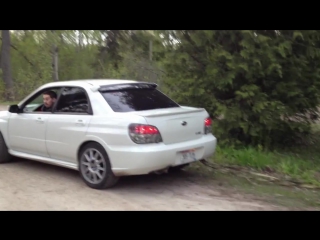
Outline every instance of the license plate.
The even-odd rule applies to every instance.
[[[195,152],[192,150],[187,151],[181,152],[181,163],[186,163],[194,161],[196,161]]]

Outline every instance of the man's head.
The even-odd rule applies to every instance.
[[[54,102],[56,101],[57,95],[55,92],[50,90],[51,91],[48,91],[44,93],[43,94],[43,102],[45,106],[46,107],[48,108],[53,106]]]

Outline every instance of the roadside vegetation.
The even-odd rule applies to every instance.
[[[310,135],[304,139],[306,143],[300,143],[300,145],[288,146],[272,150],[265,150],[261,147],[258,146],[257,148],[251,147],[234,148],[230,147],[218,147],[216,154],[211,160],[213,162],[220,165],[233,166],[246,167],[249,169],[254,169],[270,176],[277,176],[279,181],[286,179],[291,181],[291,185],[302,186],[310,188],[320,188],[320,126],[316,124],[312,126],[312,130]],[[280,173],[283,176],[279,176]]]
[[[1,49],[0,92],[4,104],[9,104],[20,100],[41,84],[52,81],[93,78],[117,78],[156,82],[161,90],[181,104],[206,108],[213,119],[213,132],[219,141],[216,155],[209,161],[218,169],[227,169],[244,173],[245,176],[254,175],[273,183],[291,183],[300,187],[311,188],[320,187],[320,130],[318,108],[320,104],[320,30],[205,30],[128,31],[112,30],[76,31],[36,31],[30,30],[12,31],[2,30],[0,38]]]

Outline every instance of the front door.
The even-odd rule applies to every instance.
[[[43,103],[43,93],[48,90],[53,90],[51,89],[43,89],[32,96],[25,103],[22,107],[22,112],[17,114],[18,113],[11,113],[8,122],[8,130],[9,148],[15,151],[31,154],[44,157],[49,157],[46,146],[45,138],[48,120],[51,116],[53,112],[46,112],[38,111],[41,107]]]
[[[22,113],[18,114],[12,113],[10,117],[8,126],[9,136],[10,149],[21,152],[25,153],[32,154],[39,156],[48,157],[48,153],[46,148],[45,137],[47,122],[49,114],[38,114]]]

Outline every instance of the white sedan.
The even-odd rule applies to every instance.
[[[79,171],[82,178],[89,187],[97,189],[109,188],[115,185],[121,176],[148,174],[174,168],[178,169],[189,164],[212,156],[215,152],[217,141],[211,130],[212,122],[206,109],[181,106],[159,91],[156,84],[136,81],[122,80],[74,80],[76,81],[54,82],[43,85],[28,96],[17,105],[11,105],[8,111],[0,111],[0,163],[8,162],[14,156],[69,168]],[[57,93],[57,99],[51,112],[40,111],[42,104],[42,94],[50,89]]]

